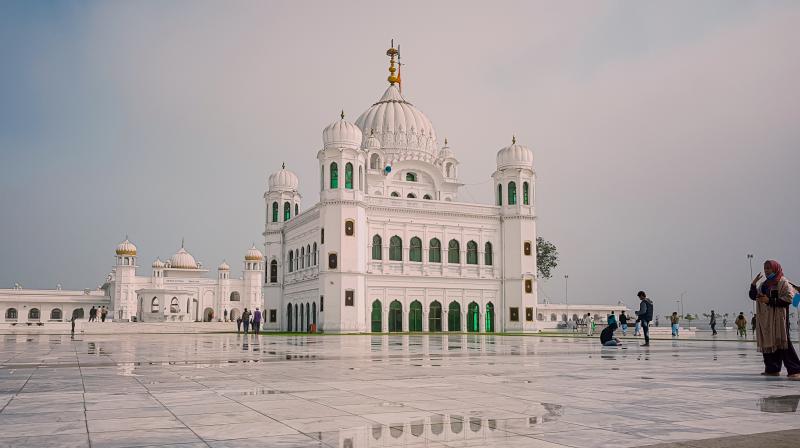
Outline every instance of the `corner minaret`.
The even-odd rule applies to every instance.
[[[516,137],[512,137],[512,144],[498,151],[496,160],[498,169],[493,173],[495,202],[500,208],[503,239],[503,279],[504,309],[502,314],[505,331],[534,331],[537,300],[536,227],[535,222],[534,193],[535,174],[533,164],[533,152],[527,147],[517,143]]]
[[[127,320],[136,314],[136,301],[135,284],[136,268],[137,248],[126,236],[125,240],[117,245],[115,252],[116,256],[114,270],[114,283],[113,300],[111,305],[113,318],[123,320]]]
[[[262,252],[256,248],[254,243],[244,256],[243,289],[245,307],[253,311],[257,307],[264,310],[264,302],[262,298],[263,259],[264,259]]]

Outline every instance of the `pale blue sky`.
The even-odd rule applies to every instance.
[[[800,113],[799,4],[795,2],[392,2],[49,2],[0,2],[0,286],[53,287],[59,282],[68,288],[94,287],[103,280],[113,260],[113,248],[127,233],[138,246],[144,274],[155,257],[170,257],[185,236],[187,249],[212,269],[225,257],[237,271],[250,242],[260,243],[264,217],[263,196],[267,176],[284,162],[299,175],[306,208],[318,199],[316,152],[321,144],[321,130],[343,109],[352,120],[382,95],[386,82],[385,48],[392,37],[403,46],[405,95],[432,119],[440,139],[447,137],[460,159],[465,200],[491,201],[490,177],[496,151],[509,143],[512,133],[535,150],[540,234],[558,245],[562,260],[555,279],[544,283],[541,296],[564,300],[563,275],[569,273],[571,303],[635,302],[635,291],[647,289],[665,315],[681,292],[688,291],[686,310],[697,311],[713,306],[731,312],[746,309],[747,252],[781,260],[789,277],[800,280]]]

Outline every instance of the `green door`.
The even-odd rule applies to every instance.
[[[389,332],[402,332],[402,306],[399,301],[395,300],[390,305],[388,322],[389,326]]]
[[[494,309],[493,305],[490,301],[486,306],[486,312],[485,316],[486,324],[486,332],[495,332],[494,317]]]
[[[371,320],[371,332],[382,332],[382,308],[380,300],[375,300],[372,305]]]
[[[467,332],[479,332],[480,327],[479,308],[478,304],[476,302],[472,302],[468,305],[467,324]]]
[[[414,300],[410,305],[409,318],[409,328],[408,326],[410,332],[417,332],[422,331],[422,304],[418,301]]]
[[[437,301],[433,301],[430,306],[429,317],[429,332],[442,332],[442,309],[441,304]]]
[[[454,301],[450,303],[448,311],[448,331],[461,331],[460,324],[460,304]]]

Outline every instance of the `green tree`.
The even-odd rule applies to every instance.
[[[547,279],[551,278],[552,272],[556,267],[558,263],[558,254],[556,246],[552,243],[543,239],[542,237],[537,237],[536,241],[537,263],[537,268],[540,278]]]

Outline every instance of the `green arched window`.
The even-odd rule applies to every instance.
[[[389,259],[393,261],[402,261],[403,257],[402,256],[402,239],[398,236],[393,236],[390,240],[389,255]]]
[[[529,202],[529,183],[524,181],[523,186],[523,204],[526,205],[530,205]]]
[[[493,251],[492,253],[493,248],[491,243],[486,241],[485,246],[485,265],[490,266],[493,264]]]
[[[434,263],[441,263],[442,260],[441,255],[441,242],[436,238],[430,239],[429,250],[429,262]]]
[[[422,262],[422,244],[421,239],[417,237],[413,237],[410,241],[410,247],[409,260],[413,262]]]
[[[410,172],[406,174],[406,181],[413,182],[417,182],[417,177],[416,173]]]
[[[508,185],[508,204],[511,205],[515,205],[517,201],[516,194],[517,194],[515,182],[511,181]]]
[[[448,331],[460,331],[461,327],[460,326],[461,319],[460,312],[460,305],[457,301],[453,301],[449,304],[448,311]]]
[[[476,302],[472,302],[468,305],[467,318],[467,332],[480,332],[480,316],[479,311],[480,307]]]
[[[371,332],[382,332],[382,309],[381,302],[377,299],[372,303],[371,322]]]
[[[272,205],[272,222],[278,222],[279,212],[279,207],[278,202],[273,202]]]
[[[338,189],[338,166],[334,161],[330,166],[330,188],[333,189]]]
[[[503,202],[502,189],[502,184],[498,184],[497,190],[497,205],[498,205],[502,206]]]
[[[476,265],[478,264],[478,252],[477,243],[473,241],[469,241],[467,244],[467,261],[466,259],[467,264],[471,264]]]
[[[285,202],[284,205],[284,221],[288,221],[291,217],[291,206],[289,202]]]
[[[348,162],[345,167],[345,188],[348,189],[353,189],[353,164]]]
[[[372,260],[382,260],[382,240],[381,236],[377,234],[373,236],[372,245]]]
[[[422,305],[417,299],[410,304],[409,315],[409,321],[408,332],[418,332],[422,331]]]
[[[448,248],[448,263],[455,264],[460,264],[460,246],[457,240],[454,239],[449,241]]]

